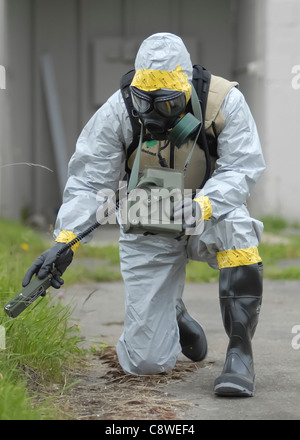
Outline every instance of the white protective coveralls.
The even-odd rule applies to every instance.
[[[254,262],[259,261],[256,252],[263,230],[262,223],[250,217],[246,205],[246,201],[265,166],[255,122],[241,92],[234,86],[226,96],[221,108],[225,121],[225,126],[218,138],[218,158],[214,172],[205,185],[204,192],[211,205],[211,218],[205,221],[203,233],[178,240],[161,236],[125,234],[121,227],[119,243],[120,247],[121,269],[125,287],[125,317],[124,330],[117,346],[119,362],[125,372],[136,375],[157,373],[172,369],[181,350],[176,314],[176,301],[182,297],[184,289],[186,264],[189,259],[206,262],[215,269],[231,265],[231,250],[246,250],[246,257],[253,254]],[[63,203],[58,214],[54,237],[64,230],[71,231],[77,235],[96,221],[96,212],[100,205],[96,198],[98,191],[108,188],[116,192],[125,174],[125,149],[132,143],[132,126],[120,90],[117,90],[95,114],[84,128],[77,142],[76,151],[69,162],[69,175],[64,194]],[[189,54],[180,38],[172,34],[161,33],[152,35],[142,43],[136,58],[135,69],[174,70],[179,64],[191,83],[193,69]]]

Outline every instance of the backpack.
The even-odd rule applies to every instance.
[[[131,121],[133,132],[133,140],[126,152],[126,158],[128,159],[138,146],[140,133],[140,125],[138,117],[134,116],[133,110],[134,109],[129,88],[135,74],[135,70],[130,70],[121,78],[120,89]],[[203,119],[205,121],[206,108],[211,77],[211,73],[203,67],[199,65],[193,65],[193,79],[192,81],[200,102]],[[218,157],[217,150],[217,134],[213,126],[214,136],[208,135],[205,132],[205,124],[203,123],[198,142],[200,148],[204,150],[207,165],[206,174],[200,188],[204,186],[210,175],[210,156],[217,158]],[[187,112],[192,112],[191,102],[189,101],[187,108]],[[126,172],[130,175],[130,170],[126,161]],[[144,138],[145,141],[150,139]]]

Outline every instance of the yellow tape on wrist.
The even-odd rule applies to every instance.
[[[212,214],[212,207],[209,198],[204,196],[199,196],[201,197],[197,197],[193,200],[196,201],[198,203],[201,209],[202,215],[202,219],[204,220],[208,220],[211,218]]]
[[[217,253],[217,258],[219,269],[230,267],[234,267],[248,265],[257,263],[262,261],[258,251],[258,247],[253,247],[246,249],[242,249],[223,251]]]
[[[69,231],[61,231],[55,241],[59,243],[68,243],[77,237],[73,232]],[[71,248],[74,253],[80,246],[82,244],[79,242],[78,242],[71,247]]]

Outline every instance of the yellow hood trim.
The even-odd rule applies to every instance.
[[[131,86],[133,86],[144,91],[153,91],[161,89],[168,89],[185,92],[187,102],[189,101],[191,94],[191,86],[188,82],[188,77],[183,71],[179,64],[174,71],[165,71],[149,69],[141,69],[137,70],[133,79]]]

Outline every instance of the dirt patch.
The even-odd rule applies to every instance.
[[[69,390],[60,403],[64,411],[69,414],[72,419],[81,420],[176,420],[184,419],[184,412],[194,404],[184,399],[180,400],[164,391],[164,386],[177,381],[183,382],[187,374],[195,373],[200,368],[205,367],[205,362],[195,364],[187,361],[178,361],[174,369],[169,372],[146,376],[134,376],[125,374],[119,365],[117,358],[115,347],[109,347],[92,356],[86,368],[78,372],[74,379],[81,381]]]

